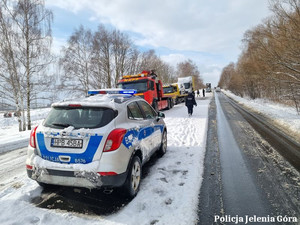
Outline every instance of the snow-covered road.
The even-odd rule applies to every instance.
[[[26,152],[27,148],[22,148],[17,150],[6,153],[7,154],[0,155],[0,166],[1,164],[0,171],[0,178],[1,176],[0,183],[0,191],[10,186],[14,186],[18,185],[18,181],[24,178],[24,177],[26,173],[25,169]]]
[[[186,108],[183,104],[177,105],[172,109],[164,112],[166,116],[165,121],[167,125],[168,133],[168,149],[166,154],[162,158],[157,160],[147,175],[142,181],[139,194],[129,203],[117,212],[108,216],[94,216],[63,211],[38,208],[30,202],[32,199],[41,194],[42,188],[38,186],[35,182],[27,178],[25,174],[25,170],[18,172],[19,176],[17,182],[11,182],[10,185],[0,192],[0,204],[2,210],[0,216],[0,224],[68,224],[72,225],[83,224],[177,224],[195,224],[197,217],[198,196],[202,180],[203,168],[203,163],[205,152],[208,108],[211,97],[211,95],[204,99],[199,98],[197,101],[198,106],[194,110],[194,116],[188,117]],[[7,184],[9,179],[1,175],[1,182]],[[22,161],[24,156],[19,156]],[[20,154],[15,152],[13,155]]]

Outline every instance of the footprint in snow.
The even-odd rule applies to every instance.
[[[165,200],[165,204],[168,205],[172,204],[173,200],[170,198],[169,198]]]
[[[166,193],[164,193],[166,192],[158,188],[154,188],[156,189],[152,189],[154,190],[152,191],[160,196],[165,196]]]
[[[21,221],[20,225],[23,224],[39,224],[40,222],[40,218],[35,216],[30,216],[23,218],[22,223]],[[17,225],[18,224],[20,223],[13,223]]]
[[[172,170],[172,174],[177,174],[183,171],[179,170]]]
[[[162,181],[164,181],[162,182],[168,183],[167,179],[164,177],[162,178],[158,179]]]
[[[188,172],[188,170],[184,170],[183,172],[182,170],[182,174],[185,176]]]
[[[146,204],[144,203],[139,203],[138,207],[139,211],[140,212],[145,210],[146,208]]]
[[[162,170],[165,171],[167,169],[163,167],[164,168],[158,168],[158,170]]]

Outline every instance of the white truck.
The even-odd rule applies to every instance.
[[[211,83],[206,83],[206,92],[211,92],[212,91],[211,87]]]
[[[192,76],[188,76],[186,77],[182,77],[178,78],[178,82],[177,82],[179,87],[180,93],[183,94],[188,94],[186,93],[191,92],[195,90],[195,86],[194,77]]]

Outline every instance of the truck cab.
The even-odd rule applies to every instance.
[[[168,85],[164,85],[163,88],[163,92],[165,96],[169,96],[172,97],[174,105],[179,103],[184,102],[184,97],[188,95],[186,94],[182,94],[185,92],[180,91],[180,89],[177,83],[175,83]]]
[[[186,77],[182,77],[178,78],[178,84],[181,90],[182,88],[183,90],[184,94],[188,94],[186,93],[193,92],[195,89],[195,84],[194,77],[192,76],[188,76]]]
[[[172,107],[172,98],[163,94],[163,86],[161,80],[158,80],[157,75],[152,71],[142,71],[142,73],[133,75],[127,75],[123,76],[121,80],[119,80],[117,86],[118,88],[127,89],[134,89],[138,92],[135,95],[139,96],[146,100],[156,111],[164,109],[167,109]]]
[[[211,87],[211,83],[206,83],[206,92],[211,92],[212,91]]]

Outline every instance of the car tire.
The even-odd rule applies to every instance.
[[[169,109],[173,108],[174,105],[173,100],[174,99],[168,99],[167,102],[168,100],[168,105],[167,109]]]
[[[132,198],[136,196],[139,190],[142,176],[142,166],[140,158],[138,156],[134,156],[130,164],[127,177],[124,185],[125,195],[130,198]]]
[[[175,100],[173,99],[170,100],[171,104],[171,108],[173,108],[175,104]]]
[[[171,103],[170,99],[167,99],[167,108],[165,109],[171,109]]]
[[[167,132],[165,129],[162,135],[162,138],[161,145],[158,151],[159,156],[161,157],[166,153],[167,147]]]

